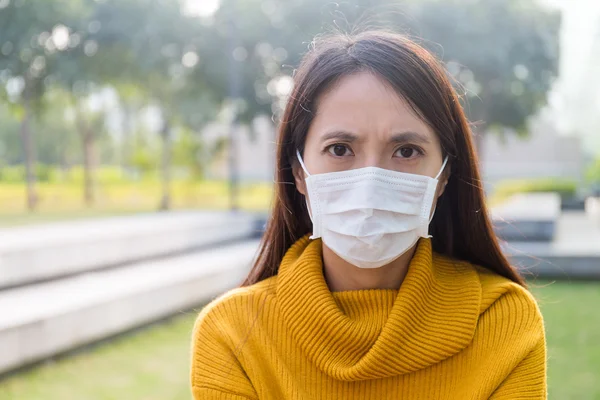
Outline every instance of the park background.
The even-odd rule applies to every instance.
[[[277,122],[293,87],[292,74],[315,35],[333,31],[351,32],[370,27],[384,27],[408,34],[434,53],[446,64],[473,127],[489,203],[509,216],[540,213],[540,238],[522,237],[522,253],[576,260],[582,271],[534,269],[526,277],[543,311],[547,330],[550,399],[600,399],[600,217],[600,3],[594,0],[355,0],[334,2],[317,0],[0,0],[0,241],[40,242],[40,236],[68,235],[103,224],[101,229],[146,221],[159,232],[163,223],[187,224],[190,219],[223,218],[220,225],[255,223],[268,211],[272,196]],[[196,313],[217,293],[208,292],[167,313],[95,339],[37,357],[25,357],[0,370],[0,399],[188,399],[189,338]],[[50,300],[44,289],[95,273],[90,269],[14,283],[0,284],[0,313],[19,314],[24,290],[42,303]],[[205,260],[204,251],[227,252],[241,240],[221,240],[194,250],[198,260]],[[2,343],[9,322],[0,319],[0,359],[20,341]],[[179,254],[147,254],[170,262],[164,274],[177,267]],[[143,267],[145,261],[141,256],[124,264],[123,269]],[[7,245],[0,247],[0,276],[3,272],[2,257],[14,250]],[[242,273],[249,262],[239,261]],[[110,273],[120,272],[112,263]]]

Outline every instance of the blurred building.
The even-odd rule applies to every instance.
[[[568,136],[559,134],[550,122],[538,120],[531,125],[530,134],[527,138],[520,138],[516,134],[508,132],[503,135],[488,134],[484,140],[482,152],[482,164],[484,181],[486,186],[493,185],[501,180],[510,179],[532,179],[549,178],[572,179],[579,181],[583,179],[585,160],[581,138],[573,135]]]
[[[250,126],[239,126],[236,131],[236,142],[235,147],[238,176],[241,181],[273,181],[274,177],[276,147],[275,142],[275,127],[268,117],[257,117]],[[226,149],[215,158],[208,169],[206,174],[208,179],[229,179],[228,153]],[[210,132],[206,132],[206,136],[213,140],[217,138],[227,138],[229,128],[225,125],[213,125]]]
[[[585,155],[581,137],[558,134],[550,118],[539,118],[530,125],[530,136],[522,138],[509,131],[502,135],[488,134],[483,142],[482,166],[485,185],[492,185],[500,181],[510,179],[530,179],[553,178],[582,180],[585,169]],[[242,126],[237,129],[236,138],[236,156],[239,178],[243,181],[272,181],[274,176],[276,148],[275,143],[275,127],[268,118],[260,118],[250,126]],[[224,151],[214,159],[207,172],[207,179],[229,179],[228,151]],[[212,139],[227,137],[228,127],[224,125],[213,125],[205,136]]]
[[[560,133],[574,133],[582,137],[585,152],[591,155],[600,156],[600,74],[598,74],[598,65],[600,65],[600,2],[593,0],[576,0],[565,2],[553,0],[562,12],[560,47],[559,76],[553,92],[550,97],[550,105],[556,118],[555,124]]]

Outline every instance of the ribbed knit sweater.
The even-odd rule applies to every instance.
[[[248,287],[234,289],[214,300],[201,311],[194,328],[192,351],[191,382],[194,399],[278,399],[373,399],[546,399],[546,352],[543,320],[535,300],[526,289],[484,268],[433,253],[430,240],[421,238],[400,289],[376,289],[330,292],[323,274],[321,241],[303,237],[287,251],[277,275]]]

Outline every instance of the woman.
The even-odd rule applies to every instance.
[[[194,328],[191,382],[195,399],[546,399],[546,352],[543,320],[537,305],[521,277],[503,255],[491,227],[481,186],[472,136],[457,97],[441,65],[426,50],[402,36],[381,32],[366,32],[353,37],[341,35],[316,41],[295,74],[295,87],[286,108],[279,132],[276,196],[257,260],[245,283],[210,303],[201,313]]]

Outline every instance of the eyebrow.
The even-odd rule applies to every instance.
[[[427,136],[411,131],[406,131],[392,135],[390,142],[393,143],[406,143],[410,142],[413,143],[428,144],[431,142]]]
[[[324,142],[333,139],[342,140],[348,142],[353,142],[358,140],[359,139],[358,135],[345,131],[333,131],[327,133],[321,137],[321,141]]]
[[[391,143],[413,143],[428,144],[431,142],[427,136],[417,133],[413,131],[406,131],[392,135],[389,141]],[[345,131],[333,131],[329,132],[322,136],[321,141],[324,142],[333,139],[342,140],[348,142],[354,142],[359,140],[359,136],[353,133]]]

